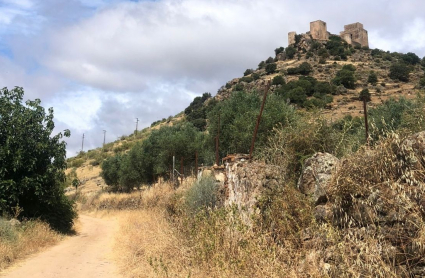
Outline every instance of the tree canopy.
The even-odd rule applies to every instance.
[[[39,99],[23,103],[24,90],[20,86],[10,90],[4,88],[0,90],[0,213],[11,214],[16,206],[24,210],[19,217],[40,218],[46,220],[55,230],[66,231],[72,227],[73,220],[76,215],[72,203],[65,196],[61,185],[65,179],[64,171],[66,167],[66,143],[61,140],[63,136],[70,137],[70,130],[65,130],[64,134],[60,133],[51,137],[54,128],[53,115],[53,108],[48,109],[47,114]]]

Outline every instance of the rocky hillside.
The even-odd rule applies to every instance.
[[[300,36],[298,43],[285,48],[281,47],[276,49],[274,58],[270,57],[264,61],[261,61],[256,69],[247,69],[242,77],[233,79],[218,90],[216,99],[223,100],[229,97],[233,91],[243,90],[247,91],[256,90],[260,92],[266,88],[268,82],[272,82],[271,93],[281,93],[285,90],[291,89],[283,85],[303,79],[313,78],[319,82],[324,82],[334,87],[328,92],[332,99],[319,108],[326,108],[321,112],[331,119],[337,119],[347,115],[358,116],[362,111],[362,105],[358,98],[359,93],[363,88],[368,88],[372,97],[370,106],[374,107],[391,98],[398,98],[402,96],[406,98],[413,98],[425,85],[425,80],[420,85],[420,81],[424,76],[425,56],[421,64],[419,57],[412,53],[404,54],[386,52],[378,49],[372,50],[349,45],[336,36],[331,36],[331,40],[327,42],[320,42]],[[338,73],[347,65],[354,65],[354,86],[339,85],[335,80]],[[406,61],[409,66],[406,79],[391,75],[391,68]],[[315,99],[316,89],[310,95],[307,93],[307,99]],[[372,71],[376,79],[369,80]],[[279,81],[280,77],[284,80]]]

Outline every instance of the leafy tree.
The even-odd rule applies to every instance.
[[[227,101],[219,103],[208,115],[208,132],[207,147],[214,152],[214,139],[217,133],[218,123],[218,115],[220,115],[220,156],[223,157],[230,153],[248,153],[250,148],[251,142],[256,120],[261,106],[261,100],[258,94],[254,92],[234,92]],[[267,137],[274,126],[279,123],[285,126],[293,121],[296,116],[295,109],[286,104],[286,100],[275,94],[270,94],[267,98],[262,118],[260,124],[256,144],[256,148],[264,145],[267,141]]]
[[[263,61],[262,61],[258,64],[258,68],[260,69],[264,68],[266,63]]]
[[[54,229],[65,232],[71,230],[76,213],[72,202],[65,197],[62,185],[65,179],[64,171],[66,167],[66,143],[61,140],[63,136],[67,137],[71,136],[69,130],[51,137],[54,128],[53,115],[53,108],[49,108],[47,114],[39,99],[23,102],[24,89],[19,86],[11,90],[4,88],[0,90],[0,213],[11,213],[13,207],[21,207],[23,211],[20,217],[39,218],[47,221]]]
[[[422,61],[420,59],[416,54],[409,52],[406,54],[402,55],[402,59],[405,63],[413,65],[418,64]]]
[[[347,64],[343,66],[342,69],[343,70],[348,70],[354,72],[356,71],[356,69],[354,65],[350,64]]]
[[[281,53],[284,52],[284,47],[280,47],[275,49],[275,54],[276,56]]]
[[[277,66],[276,63],[269,63],[271,64],[267,64],[265,69],[267,74],[273,74],[276,70]]]
[[[286,55],[289,59],[293,59],[297,51],[294,47],[290,46],[288,46],[285,50]]]
[[[364,89],[360,92],[359,96],[359,100],[369,102],[371,101],[371,95],[368,89]]]
[[[266,64],[269,64],[274,62],[274,59],[271,57],[270,57],[266,60]]]
[[[345,88],[350,89],[354,89],[356,80],[354,74],[353,70],[343,69],[339,71],[338,71],[335,78],[331,81],[336,85],[343,85]]]
[[[272,85],[281,85],[285,84],[285,80],[284,79],[281,75],[278,75],[274,77],[272,81]]]
[[[322,48],[318,50],[318,53],[319,57],[326,59],[329,58],[329,54],[327,50],[324,48]]]
[[[311,65],[307,62],[303,62],[298,68],[298,73],[299,73],[303,75],[307,75],[311,72],[312,72],[313,69]]]
[[[371,71],[368,77],[368,81],[367,82],[373,85],[376,85],[378,81],[378,79],[376,73],[373,71]]]
[[[200,130],[204,130],[206,125],[206,112],[208,108],[205,104],[207,100],[211,99],[211,94],[209,93],[205,93],[201,96],[195,97],[193,101],[190,104],[184,111],[187,120],[192,123]]]
[[[255,71],[252,69],[248,69],[244,72],[244,76],[246,76],[251,74]]]
[[[425,56],[424,56],[421,61],[421,66],[424,67],[425,67]]]
[[[123,157],[120,153],[112,157],[109,157],[102,162],[101,167],[102,170],[100,174],[101,176],[104,180],[107,185],[112,187],[114,190],[118,190],[120,177],[120,170],[121,162]]]
[[[398,81],[408,82],[409,80],[409,74],[410,70],[408,66],[406,64],[402,63],[393,63],[390,68],[390,70],[389,77],[394,80],[400,80]]]
[[[314,91],[320,95],[333,94],[334,94],[335,90],[334,86],[326,82],[317,82],[317,83],[314,88]]]

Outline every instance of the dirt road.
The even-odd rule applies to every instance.
[[[117,221],[113,219],[101,219],[88,216],[80,215],[79,220],[81,224],[78,234],[67,239],[59,244],[20,263],[3,273],[0,273],[0,277],[15,278],[29,277],[34,278],[42,277],[45,278],[54,278],[71,277],[75,278],[86,277],[93,278],[100,277],[105,278],[120,277],[114,264],[112,258],[112,250],[114,234],[117,230]]]

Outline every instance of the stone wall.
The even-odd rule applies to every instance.
[[[296,32],[289,32],[288,35],[288,45],[290,45],[295,44],[296,40],[295,41]]]

